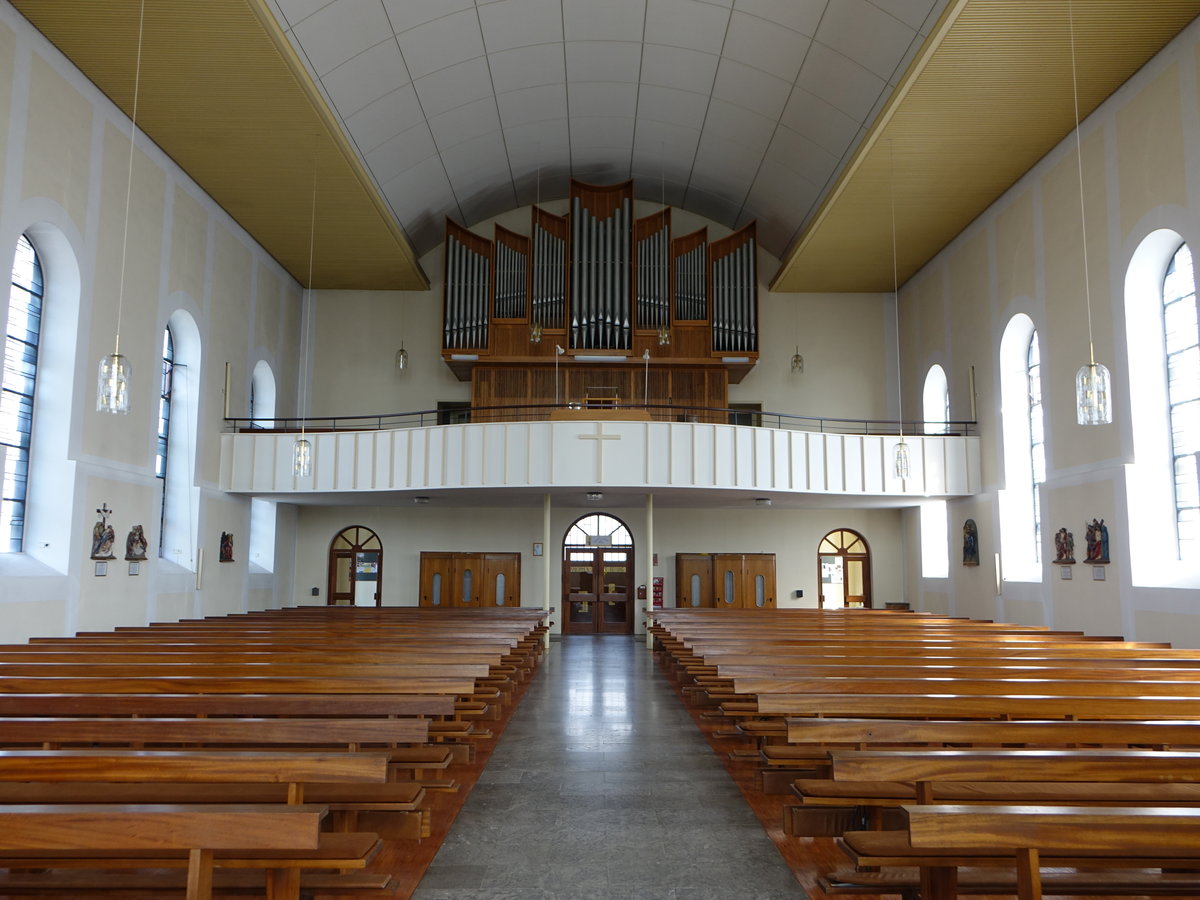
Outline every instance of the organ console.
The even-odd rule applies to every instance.
[[[651,404],[668,402],[725,407],[727,384],[739,382],[758,358],[758,289],[755,224],[710,243],[706,229],[675,237],[669,207],[640,218],[634,216],[633,181],[601,187],[571,180],[567,216],[556,216],[534,205],[528,236],[497,225],[490,240],[450,220],[446,221],[442,357],[461,380],[473,381],[474,406],[550,402],[557,394],[570,401],[573,382],[595,377],[575,375],[575,367],[605,361],[608,381],[628,384],[625,403],[646,398]],[[565,391],[557,391],[543,367],[554,369],[556,345],[566,348],[561,367]],[[652,351],[648,368],[642,365],[645,350]]]

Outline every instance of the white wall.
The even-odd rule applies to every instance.
[[[669,509],[655,504],[653,546],[660,564],[648,575],[646,512],[644,508],[552,507],[550,534],[542,534],[542,506],[518,508],[437,508],[436,501],[428,506],[394,507],[302,507],[299,516],[296,585],[296,604],[322,604],[326,601],[329,545],[338,532],[351,525],[363,525],[378,533],[384,548],[382,604],[405,606],[418,605],[419,552],[450,550],[521,553],[521,604],[542,607],[546,593],[542,560],[532,556],[532,543],[543,542],[551,560],[551,607],[555,612],[555,632],[561,629],[561,544],[572,523],[581,516],[600,511],[616,516],[628,526],[634,539],[636,584],[648,584],[651,576],[663,576],[665,605],[672,606],[675,595],[675,554],[682,552],[767,552],[776,554],[778,606],[817,607],[817,546],[822,536],[837,528],[851,528],[866,537],[872,555],[873,599],[877,607],[903,598],[905,556],[899,510]],[[804,591],[801,599],[791,597],[796,589]],[[318,588],[319,597],[309,595],[312,587]]]
[[[1200,235],[1200,111],[1197,89],[1200,24],[1195,22],[1086,120],[1081,130],[1092,313],[1096,360],[1112,369],[1114,385],[1114,423],[1107,426],[1077,426],[1074,416],[1075,371],[1088,361],[1078,170],[1074,134],[1068,137],[901,289],[905,401],[915,409],[928,366],[939,363],[948,374],[953,418],[967,418],[969,369],[976,371],[984,494],[949,503],[951,570],[949,579],[920,579],[916,516],[905,515],[909,591],[922,609],[1169,642],[1181,647],[1200,647],[1200,560],[1182,561],[1189,573],[1169,588],[1134,583],[1131,565],[1126,466],[1159,464],[1134,457],[1131,406],[1151,399],[1131,396],[1126,342],[1125,275],[1137,246],[1157,228],[1173,228],[1195,247]],[[1004,327],[1017,312],[1030,315],[1039,332],[1046,422],[1047,481],[1043,487],[1043,561],[1053,558],[1052,534],[1062,526],[1073,532],[1081,561],[1085,521],[1103,517],[1110,528],[1112,562],[1103,582],[1094,581],[1089,567],[1077,564],[1069,581],[1059,579],[1059,567],[1043,562],[1039,581],[1005,581],[997,593],[995,553],[1004,558],[997,497],[1005,486],[997,361]],[[968,516],[979,525],[980,567],[961,567],[961,528]],[[1170,541],[1170,521],[1154,530]]]
[[[114,349],[131,132],[129,120],[8,4],[0,6],[0,248],[12,248],[21,232],[31,231],[43,259],[47,289],[43,342],[48,378],[39,385],[36,412],[26,553],[0,555],[0,616],[4,641],[166,619],[279,605],[292,597],[294,512],[280,511],[275,576],[248,574],[249,500],[218,491],[219,434],[223,426],[224,362],[232,363],[232,412],[244,414],[252,369],[260,359],[271,366],[280,387],[280,408],[289,410],[294,401],[300,292],[298,285],[142,133],[136,136],[120,346],[134,366],[133,409],[127,417],[94,412],[96,368],[101,357]],[[160,485],[153,472],[162,329],[176,310],[186,311],[198,326],[201,370],[191,374],[198,388],[195,468],[187,513],[195,522],[205,562],[200,590],[191,560],[182,565],[157,559]],[[89,557],[92,526],[103,503],[112,509],[119,552],[132,525],[142,524],[152,549],[138,576],[130,576],[122,559],[109,563],[106,577],[96,577]],[[234,532],[237,563],[217,564],[220,532]],[[0,297],[0,321],[7,315],[7,295]],[[41,430],[42,410],[48,427],[58,413],[62,422]]]

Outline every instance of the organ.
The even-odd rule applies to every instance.
[[[480,236],[451,220],[446,221],[442,357],[460,379],[472,381],[474,407],[582,401],[592,387],[616,393],[621,403],[725,407],[728,383],[738,383],[758,359],[758,289],[755,223],[710,243],[706,229],[675,237],[669,207],[636,218],[632,181],[605,187],[571,180],[567,214],[561,217],[533,205],[527,236],[496,224],[492,239]]]

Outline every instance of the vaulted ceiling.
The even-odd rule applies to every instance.
[[[316,181],[318,219],[313,286],[416,289],[427,283],[416,259],[440,241],[444,215],[469,225],[526,203],[564,197],[569,177],[603,184],[634,177],[639,198],[681,206],[732,227],[757,219],[763,245],[785,261],[774,285],[782,291],[892,289],[890,206],[895,199],[902,280],[923,264],[1074,127],[1070,40],[1075,35],[1081,113],[1092,110],[1200,12],[1200,0],[1047,0],[211,0],[196,4],[146,0],[138,124],[303,283],[308,283],[309,213]],[[132,110],[140,0],[13,0],[14,4],[122,108]]]

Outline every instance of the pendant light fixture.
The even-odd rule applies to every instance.
[[[120,339],[127,254],[133,168],[135,150],[144,22],[145,0],[141,1],[139,11],[138,34],[131,118],[130,149],[128,166],[124,224],[119,282],[115,340],[113,353],[102,358],[99,365],[97,388],[97,411],[115,414],[128,414],[130,403],[130,389],[133,375],[131,362],[120,351]]]
[[[896,240],[894,146],[889,143],[890,161],[890,209],[893,271],[893,289],[897,369],[898,415],[899,442],[895,445],[893,470],[896,478],[906,481],[910,476],[910,462],[909,449],[904,439],[903,426],[903,391],[901,373],[901,353],[899,313],[897,245]]]
[[[1081,425],[1099,425],[1112,423],[1111,378],[1108,368],[1095,361],[1089,280],[1080,124],[1072,0],[1067,0],[1070,40],[1072,80],[1075,122],[1075,137],[1079,183],[1082,252],[1084,275],[1085,300],[1087,312],[1089,355],[1089,362],[1078,370],[1076,377],[1077,422]]]
[[[305,293],[304,311],[310,327],[305,329],[303,339],[300,391],[301,432],[293,447],[293,475],[298,478],[310,477],[312,473],[313,453],[311,442],[305,437],[305,398],[308,370],[308,347],[311,340],[311,303],[315,233],[317,173],[317,154],[314,148],[310,219],[310,238],[308,254],[308,275]],[[399,354],[404,353],[403,346],[397,355],[397,367],[400,363]],[[405,364],[408,357],[405,352]]]
[[[791,371],[794,373],[802,373],[804,368],[804,362],[803,357],[800,353],[798,345],[797,345],[796,350],[791,359]]]

